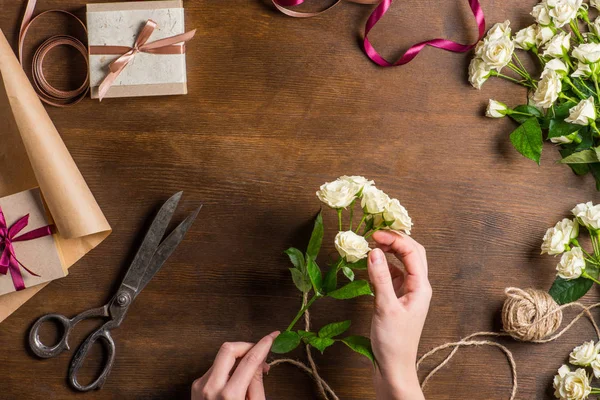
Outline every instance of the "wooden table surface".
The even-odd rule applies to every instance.
[[[112,235],[71,269],[70,276],[52,283],[0,325],[1,399],[187,399],[191,382],[206,371],[222,341],[255,340],[272,330],[286,328],[301,301],[290,279],[284,248],[306,245],[311,222],[320,205],[314,194],[319,185],[344,174],[365,174],[407,207],[415,223],[413,236],[427,248],[434,294],[419,353],[476,331],[499,329],[498,317],[505,286],[548,288],[553,279],[556,259],[538,254],[543,233],[580,201],[599,201],[591,177],[578,178],[566,167],[555,164],[558,151],[546,144],[541,167],[515,153],[507,138],[514,125],[510,120],[490,120],[482,116],[488,97],[519,104],[526,94],[518,87],[492,79],[478,92],[467,83],[468,56],[428,48],[407,66],[388,69],[377,67],[364,56],[358,44],[371,7],[345,3],[323,16],[306,20],[291,19],[276,12],[267,0],[185,1],[187,27],[199,29],[188,49],[188,96],[106,100],[101,103],[88,99],[73,108],[47,109],[113,228]],[[117,348],[116,364],[103,390],[86,394],[73,392],[65,381],[71,354],[48,360],[37,360],[25,347],[28,330],[35,318],[52,311],[71,315],[107,302],[132,257],[149,217],[164,200],[178,190],[185,190],[179,220],[201,202],[205,205],[195,225],[172,257],[135,302],[122,326],[113,333]],[[476,25],[465,0],[397,1],[372,34],[372,40],[385,56],[395,57],[414,42],[439,36],[470,43],[476,38]],[[465,349],[426,389],[427,399],[506,399],[510,393],[509,367],[501,353],[492,348]],[[520,399],[552,398],[551,379],[573,346],[594,337],[589,323],[581,322],[558,342],[544,346],[506,342],[518,361]],[[315,357],[324,377],[343,399],[374,399],[369,362],[339,344]],[[340,303],[324,300],[313,309],[315,327],[333,320],[353,319],[353,334],[368,334],[372,305],[370,297]],[[291,366],[275,367],[265,382],[271,399],[306,399],[316,397],[309,378]],[[517,28],[532,23],[528,13],[536,1],[481,0],[489,23],[510,19]],[[48,59],[47,71],[58,83],[77,79],[79,63],[71,52],[59,50]],[[0,0],[0,27],[14,44],[25,0]],[[50,17],[35,28],[26,49],[52,34],[66,32],[59,17]],[[84,0],[40,0],[37,11],[60,7],[84,17]],[[324,254],[333,254],[334,213],[327,213]],[[99,348],[83,374],[91,377],[103,355]],[[75,331],[74,345],[95,326],[89,323]],[[599,299],[596,287],[584,299],[588,303]]]

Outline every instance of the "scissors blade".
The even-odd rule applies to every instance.
[[[144,275],[146,270],[159,246],[161,240],[182,196],[182,192],[180,191],[167,200],[158,212],[151,225],[123,280],[122,285],[127,286],[136,292]]]
[[[162,266],[181,242],[189,229],[192,225],[203,205],[201,205],[181,223],[169,235],[160,245],[154,255],[144,274],[136,292],[136,296],[141,292]]]

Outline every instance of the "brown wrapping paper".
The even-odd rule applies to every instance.
[[[35,92],[4,35],[0,29],[0,197],[8,195],[39,186],[58,231],[56,239],[64,257],[63,261],[67,269],[84,255],[96,246],[110,234],[111,228]],[[22,291],[0,296],[0,323],[46,285],[42,284]]]

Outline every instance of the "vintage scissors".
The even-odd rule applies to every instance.
[[[37,356],[44,358],[50,358],[59,355],[66,349],[70,349],[68,343],[69,335],[76,324],[84,319],[104,317],[109,319],[102,326],[90,334],[81,345],[71,361],[68,376],[71,384],[76,390],[85,391],[101,388],[110,373],[115,357],[115,345],[110,331],[120,326],[132,302],[149,282],[180,243],[194,221],[202,206],[198,208],[182,222],[161,242],[167,227],[178,205],[183,192],[178,192],[166,201],[154,219],[117,292],[106,305],[83,312],[71,319],[59,314],[48,314],[38,319],[30,331],[29,340],[30,347]],[[95,381],[87,385],[81,385],[77,380],[77,374],[82,365],[85,358],[93,345],[98,339],[102,339],[107,346],[108,352],[107,360],[101,373]],[[64,327],[62,337],[56,345],[50,347],[43,344],[39,337],[39,331],[42,324],[49,320],[55,320]]]

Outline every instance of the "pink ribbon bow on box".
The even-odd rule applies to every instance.
[[[98,91],[98,97],[100,102],[106,94],[113,83],[126,66],[132,61],[136,54],[141,52],[155,54],[184,54],[186,50],[185,43],[194,37],[196,30],[191,31],[147,43],[157,26],[156,21],[148,20],[136,39],[133,47],[123,46],[101,45],[89,45],[89,55],[120,55],[120,57],[113,61],[109,66],[110,71],[100,85]]]
[[[0,248],[3,247],[0,259],[0,274],[5,275],[10,272],[15,289],[18,291],[25,289],[25,284],[19,266],[23,267],[28,273],[35,276],[39,276],[20,263],[16,257],[13,245],[13,242],[26,241],[50,235],[52,234],[51,229],[49,225],[38,228],[16,237],[28,224],[29,214],[25,215],[15,222],[12,226],[8,227],[3,213],[0,207]]]

